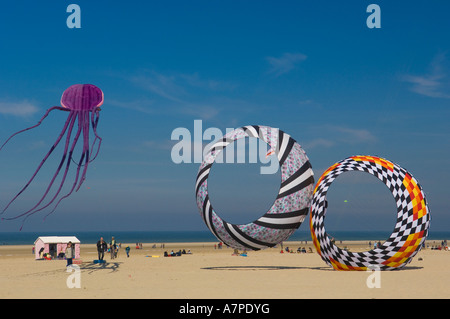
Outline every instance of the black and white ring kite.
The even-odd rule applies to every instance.
[[[314,186],[313,171],[305,152],[297,142],[281,130],[265,126],[246,126],[228,133],[220,140],[210,147],[204,158],[197,175],[195,190],[197,206],[204,221],[213,234],[221,241],[232,248],[258,250],[272,247],[288,238],[301,224],[308,213]],[[217,156],[228,144],[245,137],[256,137],[267,143],[277,156],[281,170],[281,186],[277,197],[273,205],[262,217],[251,223],[243,225],[231,224],[223,220],[217,215],[212,206],[208,194],[207,180],[212,166]]]

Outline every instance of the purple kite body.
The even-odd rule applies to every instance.
[[[103,103],[104,99],[103,92],[96,86],[89,84],[77,84],[71,86],[65,90],[61,98],[61,106],[55,106],[47,110],[45,114],[36,125],[25,129],[15,133],[0,147],[0,151],[10,139],[18,134],[39,126],[52,110],[57,110],[69,112],[69,114],[63,128],[57,139],[37,168],[35,172],[28,182],[8,204],[1,213],[2,215],[8,208],[26,189],[34,179],[43,165],[66,134],[65,146],[63,155],[60,163],[50,183],[41,199],[34,207],[23,213],[17,216],[9,218],[1,218],[7,220],[12,220],[24,216],[26,218],[35,213],[44,209],[54,203],[61,191],[67,176],[75,147],[81,136],[83,143],[81,156],[77,164],[77,168],[75,180],[71,189],[67,194],[59,199],[50,214],[54,211],[61,201],[71,195],[74,190],[78,191],[85,179],[88,165],[98,154],[102,140],[97,133],[97,126],[99,118],[100,107]],[[65,161],[66,163],[64,174],[56,193],[46,205],[40,206],[48,194],[56,178],[62,169]],[[89,133],[91,126],[95,137],[91,147],[89,145]],[[75,124],[78,128],[71,144],[70,141]],[[94,157],[90,152],[98,140],[98,145]]]

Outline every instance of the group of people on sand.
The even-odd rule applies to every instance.
[[[434,240],[433,243],[432,247],[431,245],[431,250],[441,250],[448,251],[449,249],[447,242],[447,240],[443,240],[440,244],[439,246],[439,244],[435,244]],[[430,245],[427,245],[427,249],[429,246]]]
[[[313,252],[311,247],[309,247],[308,252],[305,247],[298,247],[296,251],[293,250],[295,249],[291,249],[288,247],[286,247],[285,250],[286,253],[311,253]],[[280,253],[284,253],[283,248],[280,252]]]
[[[118,253],[120,246],[121,248],[121,244],[117,243],[113,235],[108,247],[108,245],[104,240],[102,236],[97,243],[98,260],[104,260],[105,251],[106,252],[110,252],[111,259],[117,258]],[[129,256],[129,247],[126,248],[127,256],[128,258]]]
[[[185,249],[181,250],[177,251],[179,252],[175,252],[172,250],[169,254],[166,250],[164,253],[164,257],[171,257],[180,256],[184,254],[191,254],[191,251],[189,250],[188,249],[187,253]]]

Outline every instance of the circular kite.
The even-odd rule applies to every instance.
[[[415,178],[407,171],[396,164],[382,158],[371,156],[352,156],[337,163],[328,168],[320,178],[315,188],[311,205],[310,224],[312,238],[317,251],[325,262],[337,270],[365,270],[370,269],[389,270],[401,268],[408,264],[421,248],[427,236],[431,218],[426,199],[421,187]],[[333,244],[325,231],[324,222],[327,206],[326,195],[329,187],[335,178],[346,171],[361,171],[366,172],[380,179],[390,190],[396,202],[397,208],[397,221],[393,232],[389,238],[379,247],[366,252],[351,252],[340,248]]]
[[[314,186],[313,172],[309,160],[300,145],[287,134],[280,130],[265,126],[246,126],[228,133],[220,140],[211,146],[205,155],[197,176],[195,189],[197,206],[204,221],[213,234],[221,241],[232,248],[258,250],[272,247],[288,238],[302,223],[308,212]],[[213,208],[208,193],[207,180],[213,163],[218,155],[226,146],[234,141],[246,137],[256,137],[267,143],[277,156],[281,170],[281,185],[277,197],[272,206],[264,215],[255,221],[248,224],[240,225],[231,224],[221,219]]]
[[[100,107],[103,103],[104,99],[103,92],[96,86],[89,84],[77,84],[71,86],[63,92],[61,99],[61,106],[56,106],[49,108],[39,122],[35,125],[15,133],[10,137],[6,141],[0,148],[0,150],[8,143],[11,138],[18,134],[34,128],[38,127],[51,111],[56,110],[64,111],[69,113],[62,130],[54,143],[39,165],[35,172],[26,184],[8,204],[1,213],[2,215],[8,208],[26,189],[32,182],[43,165],[66,134],[64,151],[59,165],[53,176],[51,181],[42,197],[36,205],[27,211],[17,216],[3,219],[8,220],[15,219],[23,216],[27,217],[51,205],[57,198],[61,191],[67,176],[71,162],[73,161],[73,152],[78,141],[81,138],[83,142],[82,151],[77,167],[75,180],[71,189],[65,196],[61,197],[53,209],[50,213],[54,211],[61,201],[71,195],[74,190],[78,191],[85,179],[88,165],[98,154],[102,140],[97,134],[97,128],[99,117]],[[66,164],[65,169],[59,186],[55,194],[47,203],[40,206],[47,196],[55,180],[61,171],[65,162]],[[89,144],[89,133],[91,126],[95,137],[91,147]],[[95,154],[89,152],[91,151],[98,140],[98,145]],[[77,123],[76,135],[72,137],[72,131],[74,127]],[[71,137],[73,140],[71,144]]]

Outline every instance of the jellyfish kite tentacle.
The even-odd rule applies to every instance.
[[[71,195],[75,189],[78,182],[79,174],[80,174],[80,170],[82,166],[82,163],[86,155],[84,152],[81,156],[77,169],[75,180],[70,191],[64,196],[60,198],[54,207],[44,218],[45,219],[46,217],[54,212],[62,201],[63,200]]]
[[[48,116],[51,111],[56,110],[69,111],[71,111],[67,109],[62,107],[56,106],[49,108],[44,115],[39,121],[36,125],[35,125],[19,131],[10,136],[3,144],[0,148],[0,152],[4,146],[15,136],[19,134],[29,130],[37,127],[40,126],[44,119]]]
[[[98,139],[99,143],[96,151],[94,156],[91,156],[95,153],[92,152],[90,155],[89,162],[90,163],[95,160],[99,153],[102,141],[102,138],[98,135],[97,131],[97,127],[99,119],[99,114],[100,108],[96,108],[98,109],[94,111],[92,111],[91,117],[91,121],[93,132],[95,136],[95,138],[89,150],[93,150]],[[75,161],[75,160],[72,159],[73,162],[78,165]],[[95,114],[95,118],[94,120],[94,116]],[[82,166],[84,166],[83,163]]]
[[[74,113],[70,113],[66,121],[62,131],[55,142],[37,168],[34,173],[30,179],[26,184],[7,205],[2,211],[0,215],[4,213],[15,200],[25,191],[34,179],[39,171],[42,167],[43,165],[52,153],[59,143],[64,135],[72,119]]]
[[[83,151],[86,155],[84,167],[76,192],[79,190],[83,183],[86,178],[86,174],[89,162],[89,112],[82,112],[80,122],[81,120],[81,124],[83,127]]]
[[[74,182],[73,183],[71,190],[64,196],[60,198],[54,207],[44,218],[44,219],[55,211],[61,202],[72,194],[75,189],[78,182],[79,177],[81,168],[83,165],[82,166],[83,161],[86,156],[86,154],[84,151],[81,155],[79,162],[77,165],[77,169]],[[81,133],[81,125],[79,121],[79,132]],[[81,134],[76,134],[79,136]],[[75,141],[74,144],[75,146]]]
[[[33,210],[37,209],[39,206],[44,200],[48,194],[56,178],[59,174],[67,156],[67,151],[69,147],[70,139],[73,127],[76,120],[77,115],[76,114],[70,114],[69,117],[70,121],[70,125],[68,129],[64,151],[61,161],[55,173],[44,194],[35,206],[30,209],[27,211],[14,217],[8,218],[4,218],[7,220],[11,220],[19,218],[23,216],[28,216],[34,214]],[[61,187],[64,182],[65,178],[65,175],[63,179],[61,182]],[[55,199],[53,198],[50,202],[49,205]],[[58,195],[57,193],[56,196]]]
[[[102,138],[98,135],[97,131],[97,127],[99,119],[99,114],[100,108],[97,108],[96,110],[92,112],[91,116],[91,120],[94,136],[95,134],[95,138],[93,143],[91,147],[91,150],[95,149],[94,148],[95,143],[98,139],[99,142],[98,143],[97,150],[95,154],[92,159],[89,160],[89,162],[93,162],[99,153],[102,141]],[[93,153],[92,151],[91,155],[91,157]],[[94,114],[95,116],[95,121],[94,118]]]
[[[79,137],[81,133],[81,128],[78,122],[78,129],[74,138],[70,149],[67,153],[67,144],[59,169],[60,170],[63,163],[67,154],[68,156],[65,171],[56,194],[53,197],[46,205],[38,209],[35,208],[40,204],[40,202],[33,208],[27,212],[21,215],[27,214],[25,219],[34,214],[46,208],[52,204],[56,199],[60,193],[64,184],[69,170],[70,164],[72,160],[72,155],[77,142]],[[44,195],[44,199],[51,187],[53,183],[54,179],[53,179],[47,190],[46,194]],[[71,130],[70,130],[67,137],[67,143],[70,140]],[[79,114],[75,113],[74,121]],[[59,174],[59,170],[55,176]],[[16,216],[19,217],[21,216]]]
[[[82,166],[86,166],[82,163],[86,156],[87,158],[88,149],[84,149],[78,164],[76,162],[77,168],[75,180],[70,191],[66,195],[59,199],[54,207],[44,218],[44,219],[54,212],[62,201],[73,193],[78,182],[80,171]],[[91,117],[91,121],[94,133],[96,137],[93,144],[92,143],[91,149],[92,149],[97,139],[100,141],[98,146],[96,155],[89,161],[89,163],[93,161],[96,157],[98,155],[102,138],[98,136],[96,128],[98,123],[99,117],[99,113],[100,109],[99,107],[94,111],[92,112]],[[82,121],[79,121],[79,126],[82,127]],[[74,162],[73,157],[71,160]],[[95,114],[95,119],[93,118]]]

